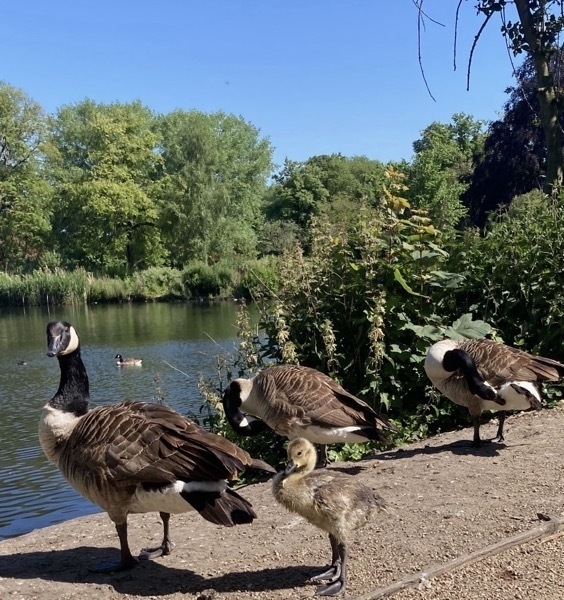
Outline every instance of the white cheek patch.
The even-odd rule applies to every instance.
[[[75,351],[79,346],[79,339],[78,335],[72,325],[69,330],[70,336],[70,341],[66,349],[60,352],[59,355],[66,355],[71,353]]]

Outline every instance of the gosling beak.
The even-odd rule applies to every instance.
[[[297,466],[293,460],[290,460],[286,465],[284,471],[284,475],[288,475],[292,473],[296,470]]]

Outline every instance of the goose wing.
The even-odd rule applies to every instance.
[[[384,428],[390,428],[390,424],[380,418],[370,406],[344,389],[335,381],[328,376],[314,369],[295,365],[281,365],[267,369],[256,376],[254,384],[259,386],[260,394],[266,401],[269,411],[278,416],[282,415],[291,423],[335,427],[358,425],[378,426]]]
[[[519,349],[489,340],[471,340],[464,343],[464,348],[474,359],[477,365],[480,376],[494,386],[501,385],[505,382],[515,380],[537,382],[551,380],[557,380],[564,377],[564,365],[552,359],[536,356]]]
[[[187,478],[198,481],[233,479],[247,467],[261,468],[260,462],[268,469],[266,463],[252,459],[248,453],[221,436],[205,431],[190,420],[163,405],[140,402],[126,402],[116,405],[97,408],[83,418],[73,433],[77,442],[74,457],[76,462],[85,466],[102,463],[107,475],[125,486],[143,482],[158,484],[170,483],[179,478]]]

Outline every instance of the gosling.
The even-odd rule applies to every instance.
[[[352,476],[337,472],[325,470],[315,470],[317,455],[314,445],[303,437],[289,442],[287,449],[288,461],[284,471],[277,474],[273,479],[272,489],[275,499],[289,510],[298,514],[315,526],[328,532],[332,553],[331,566],[326,570],[310,578],[311,581],[328,581],[316,588],[316,596],[336,596],[345,592],[347,578],[347,569],[348,549],[353,531],[365,525],[377,511],[385,511],[386,503],[378,494]]]

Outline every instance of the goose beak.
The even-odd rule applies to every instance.
[[[48,347],[47,356],[49,357],[53,357],[57,355],[60,349],[61,336],[57,336],[48,340]]]
[[[290,460],[286,465],[284,472],[285,475],[289,475],[295,471],[297,467],[296,463],[292,460]]]

